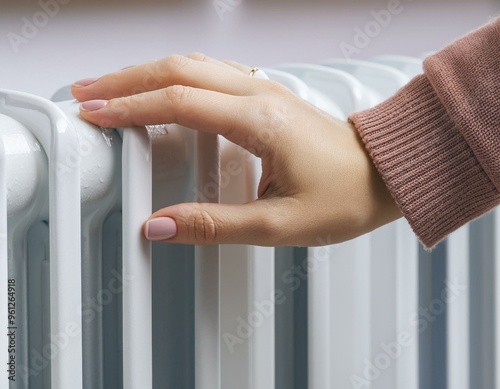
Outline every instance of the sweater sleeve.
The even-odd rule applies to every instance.
[[[367,150],[393,197],[416,234],[426,247],[431,247],[462,225],[492,209],[500,203],[500,18],[460,39],[424,60],[424,74],[417,76],[391,98],[373,108],[353,114],[348,118],[358,130]]]

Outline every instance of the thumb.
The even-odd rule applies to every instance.
[[[144,225],[144,234],[148,240],[197,245],[214,244],[251,244],[265,246],[270,246],[278,240],[277,234],[280,230],[275,213],[272,208],[276,207],[267,200],[257,200],[250,203],[239,205],[200,203],[183,203],[164,208],[154,213]]]

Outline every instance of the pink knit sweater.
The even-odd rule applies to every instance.
[[[398,205],[415,232],[425,246],[432,247],[450,233],[470,220],[476,218],[500,204],[500,18],[449,45],[424,61],[424,74],[417,76],[394,96],[374,108],[353,114],[349,118],[357,128],[376,166]]]

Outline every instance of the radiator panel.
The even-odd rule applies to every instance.
[[[123,135],[123,261],[122,276],[124,280],[123,287],[123,379],[124,389],[141,387],[146,389],[153,388],[152,365],[152,296],[151,281],[152,277],[151,244],[142,239],[142,225],[152,212],[152,152],[146,130],[135,129],[131,131],[125,131]]]
[[[500,248],[500,210],[496,210],[453,233],[431,253],[424,251],[405,220],[400,220],[346,243],[310,248],[275,248],[238,245],[187,246],[145,242],[141,227],[153,210],[182,202],[245,203],[255,200],[261,171],[260,160],[214,134],[201,134],[174,124],[166,126],[166,135],[151,138],[144,129],[98,129],[80,120],[75,102],[53,102],[13,91],[0,91],[0,322],[7,329],[8,279],[16,279],[16,382],[10,382],[8,388],[52,389],[59,388],[103,389],[180,387],[189,389],[208,388],[265,388],[320,389],[334,387],[375,388],[491,388],[499,386],[498,291]],[[351,112],[369,107],[391,95],[419,70],[420,60],[387,55],[372,62],[331,60],[322,65],[288,64],[266,69],[271,78],[283,83],[303,99],[343,119]],[[4,336],[0,341],[5,363],[10,339]],[[9,371],[0,371],[0,381],[8,382]],[[326,244],[329,237],[320,237],[318,243]]]
[[[80,219],[80,159],[76,158],[69,170],[71,174],[57,168],[64,166],[69,150],[78,146],[78,139],[73,125],[64,113],[52,103],[40,98],[16,92],[1,92],[0,97],[0,113],[6,114],[29,127],[40,141],[49,156],[48,166],[49,176],[50,251],[51,255],[50,277],[51,281],[50,295],[51,325],[51,374],[52,385],[56,387],[73,387],[78,388],[82,386],[82,363],[81,316],[75,307],[79,306],[81,299],[81,259],[80,224],[72,222]],[[17,274],[21,281],[26,280],[26,260],[24,255],[26,244],[22,236],[18,236],[11,253],[17,253],[16,257],[11,256],[11,260],[17,263],[13,267],[22,270]],[[27,364],[28,345],[25,338],[26,330],[20,337],[21,362]],[[22,311],[26,312],[27,303],[21,309],[20,325],[27,321],[26,316],[22,317]],[[20,381],[11,382],[11,387],[21,387]],[[26,285],[21,291],[21,296],[26,295]],[[13,230],[12,237],[17,235]],[[70,224],[74,228],[66,228]],[[54,353],[59,356],[53,358]]]

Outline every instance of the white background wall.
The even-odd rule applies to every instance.
[[[299,61],[313,62],[332,57],[342,57],[341,43],[354,44],[355,27],[364,29],[374,18],[371,12],[387,9],[389,1],[269,1],[241,0],[240,5],[230,6],[221,19],[212,0],[173,1],[148,0],[144,1],[105,1],[57,0],[63,4],[58,12],[44,23],[44,16],[36,13],[43,11],[38,1],[0,0],[0,88],[14,89],[49,97],[60,87],[80,78],[95,76],[173,53],[187,54],[194,51],[201,51],[214,57],[234,59],[252,65],[270,65],[281,62]],[[483,24],[500,11],[500,4],[497,0],[451,1],[400,0],[399,13],[358,53],[351,57],[361,59],[385,53],[419,56],[422,52],[435,50],[461,35]],[[15,33],[22,37],[23,24],[36,18],[42,26],[15,49],[10,41]],[[216,0],[235,5],[240,0]],[[56,0],[40,0],[47,3]]]

